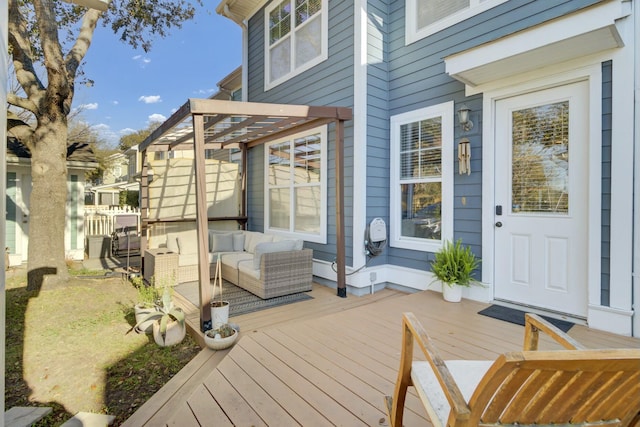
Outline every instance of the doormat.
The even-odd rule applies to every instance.
[[[523,326],[525,325],[525,311],[523,311],[507,307],[496,305],[492,305],[487,308],[478,312],[478,314],[501,320]],[[568,332],[574,324],[574,323],[566,321],[545,316],[540,316],[564,332]]]
[[[313,297],[304,292],[295,293],[267,299],[263,299],[225,280],[223,282],[223,299],[230,302],[229,311],[229,317],[237,316],[266,309],[298,302],[313,299]],[[198,286],[198,282],[190,282],[176,285],[174,290],[186,298],[197,307],[199,305]]]

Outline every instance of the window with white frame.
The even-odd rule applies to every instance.
[[[435,251],[441,247],[443,241],[451,239],[453,234],[453,150],[453,120],[454,110],[453,101],[391,117],[391,246],[414,250]]]
[[[275,1],[265,9],[265,89],[267,90],[314,66],[327,58],[327,13],[327,0],[285,0],[281,2]]]
[[[406,43],[409,44],[464,20],[507,1],[508,0],[405,0],[406,9],[405,13],[406,27]]]
[[[265,149],[265,230],[277,234],[296,236],[308,241],[326,244],[326,163],[327,137],[326,126],[266,144]]]

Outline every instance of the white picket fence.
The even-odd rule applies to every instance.
[[[121,208],[119,207],[95,206],[85,206],[84,224],[85,234],[88,235],[111,235],[111,233],[115,231],[116,220],[116,216],[125,214],[132,215],[137,215],[137,228],[140,233],[140,212],[139,208],[134,208],[126,206]]]

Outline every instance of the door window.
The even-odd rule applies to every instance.
[[[569,175],[569,101],[555,103],[520,110],[512,111],[512,212],[567,214],[569,207],[568,179]]]

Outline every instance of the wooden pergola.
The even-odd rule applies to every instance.
[[[142,235],[141,250],[143,255],[147,245],[146,236],[149,220],[148,164],[145,160],[148,152],[180,150],[193,150],[196,196],[196,227],[197,231],[200,310],[201,329],[210,319],[209,303],[211,298],[208,250],[208,221],[231,220],[246,221],[248,216],[246,211],[247,153],[249,149],[277,139],[302,132],[326,124],[335,123],[335,138],[336,236],[337,295],[346,298],[344,214],[344,122],[352,119],[352,109],[347,107],[314,106],[241,102],[206,99],[190,99],[141,143],[139,149],[142,154],[141,193],[141,211]],[[206,199],[205,149],[225,149],[238,148],[242,152],[241,198],[240,217],[208,217]]]

